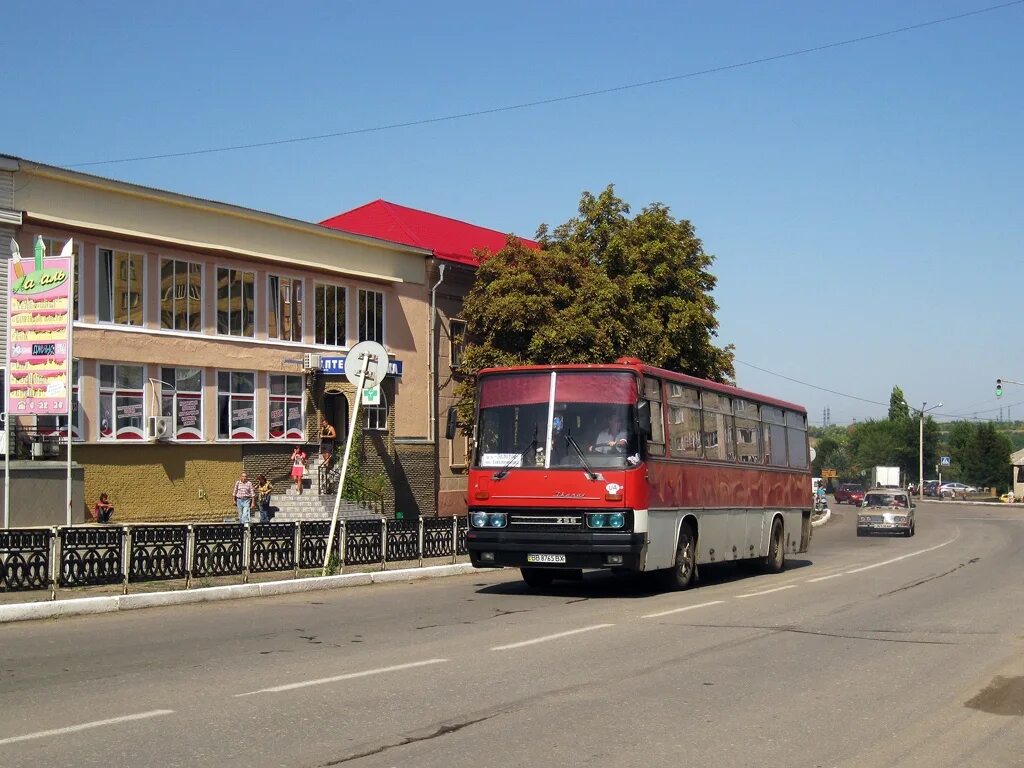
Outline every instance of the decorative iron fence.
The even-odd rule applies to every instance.
[[[303,521],[274,523],[173,525],[93,526],[0,530],[0,592],[120,584],[126,592],[129,583],[156,580],[185,579],[187,587],[197,578],[265,573],[322,568],[331,521]],[[334,540],[332,571],[347,566],[398,563],[466,554],[467,518],[428,518],[410,521],[379,518],[339,519]]]

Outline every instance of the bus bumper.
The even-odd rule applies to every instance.
[[[505,567],[532,568],[575,569],[621,568],[639,571],[646,540],[646,533],[617,532],[532,533],[502,530],[471,530],[467,534],[468,549],[472,564],[479,568]]]

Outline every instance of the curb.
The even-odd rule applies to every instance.
[[[831,517],[831,509],[827,507],[825,513],[816,519],[812,518],[811,523],[812,527],[819,527],[825,525]]]
[[[989,506],[998,507],[1009,510],[1019,509],[1024,513],[1024,506],[1017,503],[1007,503],[996,501],[992,502],[972,501],[961,501],[929,499],[915,499],[915,503],[922,503],[946,505],[950,504],[980,506]]]
[[[365,586],[373,584],[420,580],[467,574],[476,570],[470,562],[457,564],[403,569],[370,573],[361,573],[266,582],[255,584],[241,584],[185,590],[96,597],[4,605],[0,605],[0,623],[108,613],[121,611],[218,601],[292,594],[318,590]]]

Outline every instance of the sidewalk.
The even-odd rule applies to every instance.
[[[0,593],[0,624],[15,621],[104,613],[153,607],[290,594],[302,592],[461,575],[475,570],[466,556],[460,556],[454,565],[450,556],[423,561],[425,565],[384,570],[379,565],[346,567],[344,574],[321,577],[318,571],[302,571],[299,578],[281,578],[281,573],[251,575],[247,583],[242,583],[240,575],[196,580],[191,588],[184,589],[184,580],[152,581],[129,584],[129,593],[125,596],[122,585],[113,585],[57,590],[57,600],[51,600],[49,590]]]

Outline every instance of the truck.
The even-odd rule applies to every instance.
[[[897,488],[901,487],[900,482],[900,467],[893,467],[877,466],[872,468],[871,473],[871,480],[870,487],[884,487]]]

